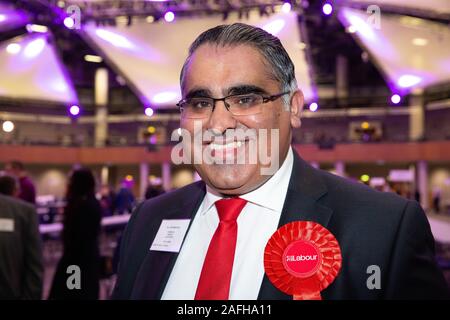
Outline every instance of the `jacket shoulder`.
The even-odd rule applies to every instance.
[[[195,196],[205,188],[205,185],[203,181],[197,181],[181,188],[171,191],[150,199],[144,201],[135,212],[139,211],[140,214],[157,210],[163,210],[162,214],[164,217],[164,213],[168,213],[175,210],[179,210],[180,206],[193,200],[194,200]]]
[[[410,202],[416,202],[404,198],[392,192],[383,192],[375,190],[368,186],[324,171],[320,171],[321,178],[327,186],[328,192],[325,200],[331,207],[351,211],[358,211],[360,215],[371,214],[375,214],[379,217],[387,216],[392,217],[401,215]]]
[[[9,212],[9,214],[21,215],[32,214],[30,213],[35,213],[35,207],[31,204],[19,199],[8,196],[2,195],[0,193],[0,206],[3,210],[1,211],[5,212]],[[0,215],[1,217],[1,213],[0,211]]]
[[[145,238],[150,234],[156,233],[163,219],[178,219],[189,218],[191,213],[192,203],[197,200],[198,200],[205,188],[203,181],[198,181],[183,187],[144,201],[134,210],[127,226],[129,230],[133,229],[133,237],[139,235],[143,236]]]

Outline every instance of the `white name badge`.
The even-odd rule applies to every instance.
[[[0,232],[13,232],[14,230],[14,221],[13,219],[1,218],[0,219]]]
[[[185,235],[189,226],[190,219],[172,219],[168,220],[163,220],[150,248],[150,250],[154,251],[173,252],[179,252]]]

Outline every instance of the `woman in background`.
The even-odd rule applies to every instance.
[[[63,244],[64,248],[63,256],[58,264],[53,281],[49,299],[98,299],[99,291],[100,259],[98,239],[100,229],[102,210],[99,202],[95,197],[95,179],[92,173],[89,169],[82,168],[73,172],[69,182],[67,194],[67,205],[65,209],[64,216]],[[73,265],[79,267],[80,273],[79,286],[77,286],[76,269],[68,267]]]

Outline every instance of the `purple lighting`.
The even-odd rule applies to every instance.
[[[375,38],[375,34],[372,27],[363,19],[362,18],[347,11],[343,11],[346,18],[349,24],[349,29],[351,29],[356,32],[362,37],[368,40],[374,40]]]
[[[11,30],[16,28],[24,26],[29,20],[29,16],[26,12],[16,8],[13,4],[16,1],[0,1],[0,32]],[[6,3],[9,2],[9,4]]]
[[[315,102],[311,103],[309,106],[309,110],[313,112],[316,112],[318,109],[318,104]]]
[[[21,48],[20,44],[14,43],[10,43],[6,48],[6,50],[9,54],[14,55],[20,52]]]
[[[79,103],[71,81],[66,73],[66,69],[59,59],[56,49],[53,45],[47,41],[48,37],[47,34],[34,33],[22,35],[13,39],[14,42],[6,42],[0,45],[0,70],[4,70],[7,76],[0,76],[0,87],[1,95],[6,97],[30,99],[40,101],[45,101],[62,103],[66,105],[65,112],[69,115],[69,107]]]
[[[285,24],[285,20],[281,19],[277,19],[273,21],[268,23],[261,28],[272,35],[276,35],[284,28]]]
[[[11,30],[15,28],[23,26],[27,23],[29,19],[28,15],[24,12],[16,9],[12,6],[0,1],[0,32]],[[8,2],[13,2],[12,0]]]
[[[41,38],[37,38],[39,39],[34,40],[27,45],[24,50],[24,53],[25,57],[29,58],[33,58],[37,56],[42,52],[45,47],[46,43],[45,39]]]
[[[74,27],[75,23],[74,19],[71,17],[66,17],[64,20],[64,24],[67,28],[72,29]]]
[[[168,103],[177,100],[178,96],[177,92],[171,91],[163,91],[165,92],[161,92],[153,96],[153,97],[151,100],[152,103],[159,104]]]
[[[287,13],[289,13],[291,9],[291,4],[289,2],[285,2],[282,6],[282,12]]]
[[[126,48],[126,49],[130,49],[134,48],[134,45],[125,37],[119,34],[103,29],[99,29],[95,30],[95,32],[98,37],[104,40],[117,47]]]
[[[322,8],[323,13],[326,15],[330,15],[332,13],[333,9],[332,5],[329,3],[325,3]]]
[[[154,114],[154,110],[150,107],[146,107],[144,111],[145,115],[149,117],[150,117]]]
[[[72,105],[69,110],[69,111],[72,116],[76,116],[79,115],[80,111],[80,110],[79,106],[75,105]]]
[[[408,88],[414,86],[422,81],[422,80],[420,77],[413,75],[406,74],[408,75],[403,75],[398,79],[397,83],[400,87],[404,88]]]
[[[69,90],[67,83],[63,78],[58,78],[60,79],[53,79],[50,81],[48,81],[47,86],[53,90],[53,91],[63,93],[68,91],[66,90]]]
[[[174,20],[175,16],[175,14],[173,12],[169,11],[165,13],[164,18],[167,22],[172,22]]]
[[[391,102],[395,104],[398,104],[401,100],[401,99],[400,95],[396,94],[393,94],[391,97]]]

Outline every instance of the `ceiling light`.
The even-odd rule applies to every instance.
[[[417,46],[426,46],[428,42],[428,40],[423,38],[414,38],[412,41],[413,44]]]
[[[13,54],[14,55],[20,52],[21,48],[20,44],[14,43],[9,44],[6,48],[6,50],[9,54]]]
[[[27,23],[26,28],[28,32],[33,32],[44,33],[48,32],[48,27],[43,25],[33,24],[28,24]]]
[[[103,61],[102,57],[95,55],[91,55],[89,54],[84,56],[84,60],[88,62],[99,63],[101,63]]]

